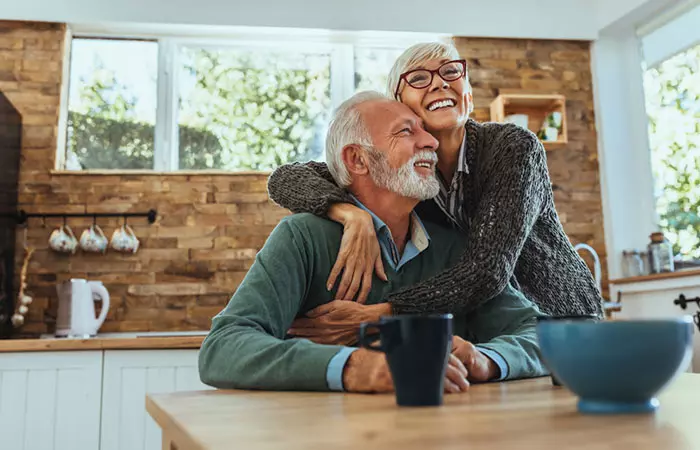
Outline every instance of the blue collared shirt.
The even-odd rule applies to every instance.
[[[353,198],[358,206],[369,213],[373,222],[382,253],[386,262],[396,271],[400,270],[404,265],[417,256],[428,247],[430,240],[426,229],[416,213],[412,212],[410,218],[410,239],[406,242],[403,253],[404,254],[400,254],[395,242],[387,225],[376,215],[353,196]]]
[[[357,205],[369,213],[372,218],[378,240],[385,262],[389,264],[391,268],[397,271],[427,248],[430,242],[430,238],[423,224],[415,212],[411,212],[410,238],[406,243],[403,254],[400,254],[387,225],[378,217],[358,200],[354,196],[353,198]],[[326,378],[329,389],[335,391],[344,391],[342,377],[343,371],[349,357],[358,348],[344,347],[330,361],[327,368]],[[508,367],[503,357],[490,349],[482,348],[476,345],[480,352],[494,361],[500,367],[500,374],[499,381],[505,378],[508,372]]]

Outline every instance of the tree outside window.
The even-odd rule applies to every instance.
[[[657,66],[646,70],[644,76],[646,107],[649,118],[649,134],[653,173],[655,182],[656,206],[660,221],[659,225],[673,245],[674,253],[682,259],[700,259],[700,44],[668,59]]]

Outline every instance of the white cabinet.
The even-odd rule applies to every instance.
[[[145,410],[145,394],[194,390],[211,389],[200,381],[197,362],[198,350],[107,350],[104,354],[101,443],[100,450],[160,450],[162,445],[160,429]]]
[[[146,394],[193,390],[212,389],[200,382],[197,362],[199,349],[177,350],[154,350],[54,351],[43,352],[0,353],[0,450],[161,450],[161,430],[145,410]]]
[[[102,351],[77,351],[66,352],[0,353],[0,448],[10,450],[94,450],[99,448],[99,437],[102,365]]]
[[[611,298],[620,300],[622,310],[612,316],[616,319],[647,319],[676,317],[695,314],[698,310],[698,306],[694,303],[690,303],[685,310],[673,303],[682,293],[687,298],[692,298],[700,296],[700,275],[683,277],[615,284],[611,282],[610,286]],[[700,333],[694,325],[693,359],[687,371],[691,372],[700,373]]]

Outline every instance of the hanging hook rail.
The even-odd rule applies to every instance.
[[[157,210],[151,209],[146,212],[105,213],[28,213],[20,209],[16,215],[4,215],[4,217],[14,217],[19,225],[25,224],[29,218],[40,218],[44,219],[49,218],[63,218],[65,220],[70,217],[92,217],[94,222],[99,217],[146,217],[151,224],[155,222],[157,215]]]

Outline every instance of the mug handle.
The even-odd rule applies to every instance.
[[[92,227],[94,232],[95,230],[99,236],[103,239],[107,239],[106,238],[100,226],[94,223]]]
[[[376,322],[365,322],[360,324],[360,335],[359,342],[360,346],[370,350],[374,350],[376,352],[381,352],[382,350],[381,345],[374,345],[374,343],[378,341],[380,337],[378,334],[371,336],[367,335],[367,328],[381,328],[382,323]]]
[[[68,235],[72,240],[77,242],[77,239],[74,234],[71,228],[67,225],[62,225],[61,228],[63,232],[68,234]]]

